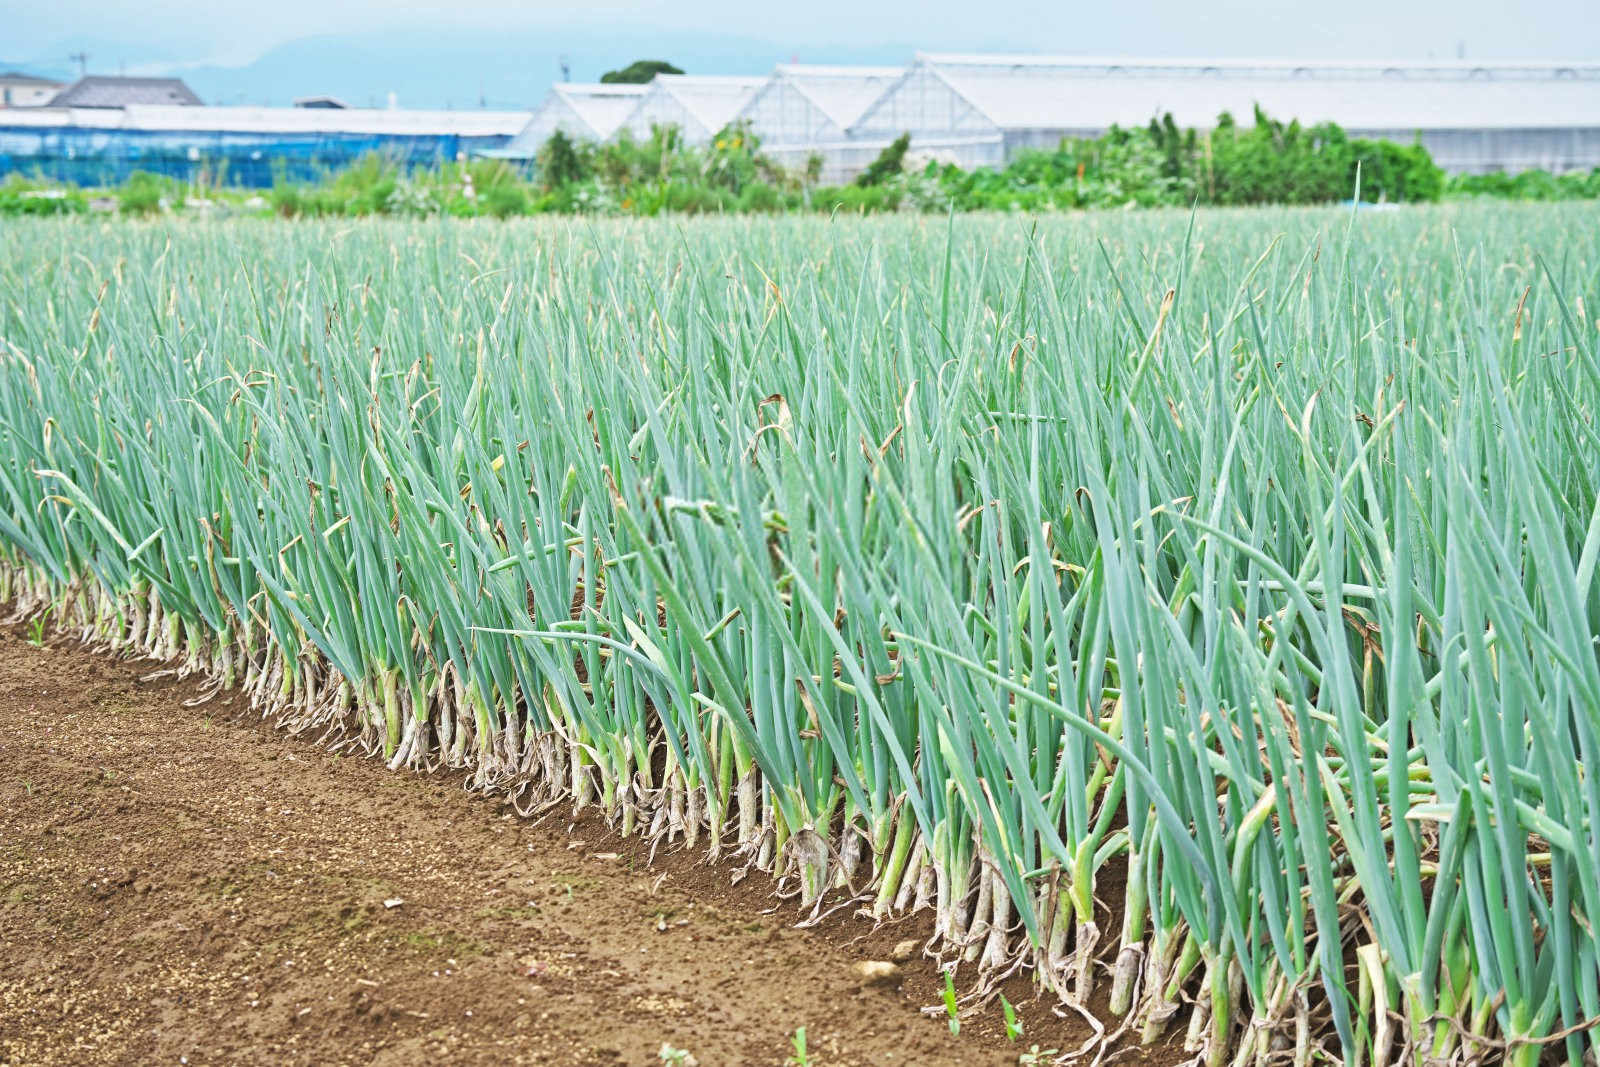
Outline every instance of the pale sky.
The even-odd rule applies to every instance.
[[[1600,59],[1600,0],[1324,0],[1312,4],[1277,0],[1149,0],[1131,3],[940,0],[800,0],[788,3],[713,0],[566,3],[468,0],[395,3],[391,0],[144,0],[116,3],[87,0],[0,0],[0,60],[42,57],[58,44],[75,40],[123,42],[135,52],[164,51],[189,60],[243,63],[288,40],[321,34],[424,27],[490,30],[609,24],[630,32],[657,28],[760,37],[780,44],[854,46],[893,44],[940,49],[976,47],[1048,53],[1382,58],[1447,57],[1462,43],[1469,57]]]

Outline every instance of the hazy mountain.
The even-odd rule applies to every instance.
[[[210,46],[198,39],[177,39],[169,37],[136,40],[106,37],[84,33],[76,33],[58,39],[36,54],[24,54],[14,58],[0,59],[0,70],[18,69],[36,75],[70,81],[77,78],[79,70],[78,53],[87,54],[87,68],[90,73],[111,75],[162,72],[214,53]]]
[[[560,76],[564,56],[573,81],[595,81],[601,73],[640,58],[664,58],[694,74],[765,74],[778,62],[897,64],[910,62],[912,45],[854,47],[822,46],[707,33],[587,27],[561,30],[378,30],[302,38],[273,48],[242,67],[200,62],[171,53],[125,48],[123,60],[115,61],[116,46],[84,44],[92,73],[168,73],[180,76],[209,104],[287,104],[298,95],[333,94],[354,106],[383,105],[392,91],[402,107],[532,109]],[[20,62],[14,65],[41,73],[72,74],[71,65],[58,60],[51,64]]]

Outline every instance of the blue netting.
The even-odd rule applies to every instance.
[[[0,125],[0,177],[11,172],[89,187],[119,184],[137,169],[187,181],[205,178],[210,182],[250,188],[270,188],[277,180],[314,181],[371,153],[377,153],[403,166],[431,166],[504,145],[509,138],[502,136],[323,134],[262,134],[207,131],[148,131],[70,127],[21,127]]]

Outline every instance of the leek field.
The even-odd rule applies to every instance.
[[[1600,213],[1591,205],[1493,205],[1378,212],[1314,209],[1011,217],[361,223],[16,221],[0,229],[0,599],[109,650],[174,658],[290,727],[407,768],[458,767],[523,809],[596,806],[623,832],[769,874],[805,916],[845,905],[881,918],[925,909],[935,952],[969,1004],[1020,968],[1056,1003],[1094,1015],[1107,1042],[1182,1041],[1208,1064],[1596,1063],[1600,1009],[1600,323]]]

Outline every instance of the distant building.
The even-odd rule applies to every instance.
[[[31,75],[18,71],[0,72],[0,108],[44,106],[62,89],[62,83],[51,79]]]
[[[1053,148],[1064,138],[1100,136],[1113,124],[1135,129],[1170,112],[1178,126],[1208,130],[1224,111],[1248,126],[1258,105],[1273,119],[1339,123],[1350,136],[1382,138],[1404,144],[1419,141],[1447,172],[1519,171],[1536,167],[1555,172],[1600,166],[1600,63],[1535,61],[1316,62],[1283,60],[1191,60],[920,53],[911,68],[859,117],[848,132],[864,146],[885,144],[902,133],[911,133],[912,146],[970,167],[1001,164],[1026,148]]]
[[[63,107],[19,108],[0,112],[0,177],[12,170],[87,186],[117,184],[137,169],[189,181],[203,174],[210,180],[263,189],[281,181],[313,181],[374,152],[398,166],[436,166],[502,147],[530,121],[530,112],[408,110],[402,109],[141,105],[121,107]]]
[[[297,108],[314,109],[334,109],[341,110],[348,109],[349,105],[339,98],[325,95],[316,95],[293,99],[293,106]]]
[[[766,145],[810,145],[846,140],[850,126],[907,71],[904,67],[825,66],[780,64],[739,114]]]
[[[181,79],[157,77],[118,77],[97,75],[83,77],[54,96],[48,103],[53,107],[86,108],[121,108],[140,105],[202,106],[202,101]]]
[[[862,114],[905,74],[906,68],[802,65],[777,65],[772,75],[736,116],[736,121],[748,122],[753,133],[760,139],[763,152],[786,167],[804,168],[812,155],[822,158],[821,179],[827,183],[848,180],[862,169],[882,147],[873,143],[863,147],[852,143],[849,131]]]
[[[647,87],[646,92],[621,126],[637,139],[647,139],[655,126],[676,126],[686,144],[704,145],[733,120],[768,79],[760,77],[673,75],[658,74]]]
[[[546,140],[559,130],[574,141],[600,142],[609,139],[630,115],[647,92],[647,86],[635,84],[563,83],[555,84],[528,124],[502,149],[496,150],[493,154],[510,159],[533,159]]]

